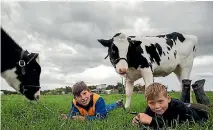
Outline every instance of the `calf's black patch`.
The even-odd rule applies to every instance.
[[[154,44],[150,44],[150,46],[145,46],[145,48],[147,52],[150,56],[150,59],[152,63],[155,62],[159,65],[160,65],[160,61],[161,61],[160,57],[157,52],[156,49],[156,48]]]
[[[170,52],[170,48],[168,47],[167,48]]]
[[[158,35],[155,37],[164,38],[165,38],[166,35]]]
[[[128,36],[131,38],[135,38],[137,36]]]
[[[195,46],[194,44],[193,51],[195,51]]]
[[[139,67],[143,68],[147,68],[151,66],[150,65],[145,57],[142,55],[144,52],[143,48],[141,48],[140,44],[137,44],[130,43],[130,45],[128,49],[127,55],[128,67],[132,67],[136,69]],[[138,41],[138,43],[142,42],[140,41]],[[131,42],[133,41],[128,41]]]
[[[116,37],[120,35],[122,33],[117,33],[112,37]]]
[[[170,39],[173,39],[175,42],[178,38],[182,43],[185,39],[185,38],[182,34],[177,32],[172,32],[174,33],[167,34],[166,37]]]
[[[162,55],[162,47],[157,43],[156,42],[155,47],[156,47],[158,51],[160,56]],[[164,53],[164,55],[165,55],[165,54]]]
[[[177,51],[175,49],[174,56],[176,60]]]
[[[172,49],[173,45],[173,41],[170,39],[166,39],[166,42]]]

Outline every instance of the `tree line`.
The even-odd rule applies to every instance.
[[[67,94],[71,94],[72,92],[72,87],[68,86],[63,87],[57,88],[50,90],[44,90],[40,91],[41,95],[54,95]],[[118,93],[123,93],[125,89],[125,86],[121,83],[119,82],[115,85],[107,85],[107,87],[103,89],[108,90],[118,90]],[[16,91],[2,90],[1,90],[5,95],[16,94],[21,94],[17,92]],[[134,92],[143,91],[143,86],[139,85],[135,85],[133,90]],[[93,90],[97,88],[97,86],[96,85],[92,85],[87,87],[91,90]]]

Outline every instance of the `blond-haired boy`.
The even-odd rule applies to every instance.
[[[173,99],[168,95],[166,87],[162,84],[158,83],[153,83],[146,88],[145,95],[148,107],[146,109],[144,113],[140,113],[136,116],[133,118],[132,123],[135,125],[139,126],[142,124],[146,126],[148,126],[156,128],[161,128],[167,126],[173,126],[178,122],[180,123],[187,120],[192,121],[200,122],[205,121],[208,119],[207,107],[205,105],[199,104],[191,104],[187,103],[187,104],[177,99]],[[203,95],[198,95],[201,96]]]

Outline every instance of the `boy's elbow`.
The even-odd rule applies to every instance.
[[[107,115],[105,114],[100,114],[96,115],[97,119],[101,119],[99,120],[105,119]]]

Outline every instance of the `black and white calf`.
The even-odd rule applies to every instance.
[[[129,108],[132,94],[134,81],[138,80],[139,78],[143,77],[145,84],[145,88],[153,82],[154,77],[164,77],[168,75],[174,71],[181,84],[182,79],[188,79],[190,75],[196,50],[197,37],[192,35],[187,35],[175,32],[169,34],[156,36],[142,36],[138,37],[134,36],[130,36],[126,37],[124,33],[118,33],[112,38],[108,40],[98,39],[98,40],[104,47],[108,47],[108,54],[111,62],[115,69],[117,73],[126,77],[126,99],[125,108]]]
[[[39,57],[38,53],[28,53],[30,52],[24,50],[7,34],[5,30],[1,27],[1,75],[11,87],[13,87],[16,91],[21,93],[26,96],[27,99],[32,100],[38,100],[40,95],[40,78],[41,68],[38,62]]]

